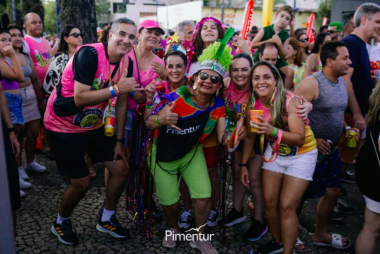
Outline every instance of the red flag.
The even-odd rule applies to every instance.
[[[314,37],[312,29],[314,23],[315,15],[316,14],[312,13],[309,19],[309,21],[307,25],[307,33],[306,33],[309,40],[309,44],[310,43],[314,42]]]

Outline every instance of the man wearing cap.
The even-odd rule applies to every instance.
[[[328,25],[327,31],[330,35],[332,39],[332,41],[336,41],[340,40],[340,36],[343,29],[343,27],[342,23],[338,22],[333,22]]]
[[[110,173],[106,188],[106,197],[103,211],[99,218],[96,228],[99,232],[107,233],[116,238],[128,238],[128,231],[118,223],[115,213],[117,203],[123,191],[129,170],[126,161],[123,143],[123,132],[117,132],[117,136],[105,136],[105,129],[101,120],[110,99],[117,97],[115,108],[116,116],[116,127],[120,130],[124,129],[128,95],[137,90],[142,90],[133,78],[127,78],[128,72],[132,72],[131,68],[133,64],[126,55],[132,48],[136,35],[136,27],[133,21],[126,18],[120,18],[114,22],[111,29],[108,43],[97,43],[85,45],[79,48],[67,64],[60,80],[52,92],[48,102],[44,120],[45,125],[52,142],[52,147],[55,154],[58,171],[70,178],[70,186],[64,191],[57,218],[51,228],[52,233],[57,236],[59,241],[70,246],[78,243],[78,237],[73,231],[70,217],[73,211],[89,189],[91,180],[84,156],[85,152],[89,155],[94,162],[103,162],[108,169]]]

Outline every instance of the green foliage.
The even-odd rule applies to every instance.
[[[331,10],[332,0],[320,0],[320,3],[318,11],[317,10],[314,26],[316,27],[320,27],[322,24],[324,16],[325,17],[329,18],[328,19],[327,25],[328,24],[331,22]]]
[[[104,23],[109,24],[110,7],[111,9],[110,2],[107,0],[95,0],[95,8],[97,23],[103,25],[104,25],[103,22],[104,20]],[[104,5],[104,17],[103,14],[103,3]]]
[[[47,34],[52,35],[56,34],[57,32],[57,26],[56,7],[56,2],[54,1],[45,1],[44,4],[45,13],[44,22],[44,30]]]

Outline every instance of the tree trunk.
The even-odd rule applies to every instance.
[[[96,30],[97,27],[95,9],[95,0],[59,0],[60,10],[59,18],[61,26],[61,30],[67,25],[74,25],[78,27],[83,35],[83,44],[93,43],[97,41],[97,37]]]

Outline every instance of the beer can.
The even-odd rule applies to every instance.
[[[347,143],[347,147],[355,148],[357,146],[356,135],[357,135],[356,131],[352,130],[349,130],[348,133]]]

